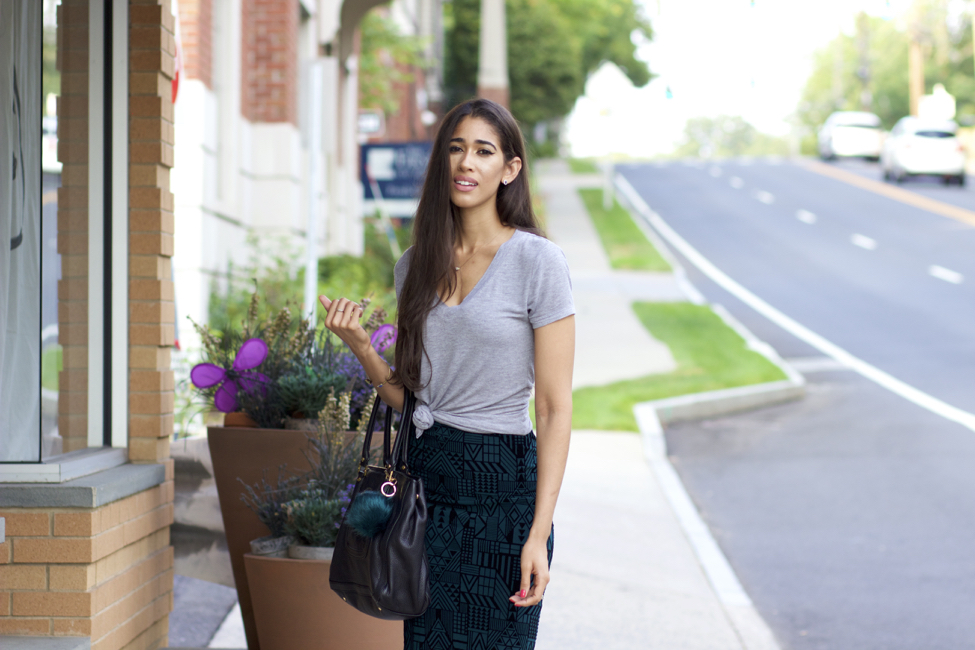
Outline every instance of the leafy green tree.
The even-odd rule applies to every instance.
[[[916,29],[925,61],[925,90],[930,93],[935,83],[942,83],[956,98],[959,117],[975,113],[975,79],[973,71],[971,18],[967,13],[952,17],[948,10],[949,0],[924,0],[917,3],[917,18],[904,24],[875,17],[861,16],[858,22],[858,34],[841,34],[815,55],[813,71],[808,80],[797,112],[800,121],[812,134],[834,110],[869,110],[877,114],[886,128],[891,128],[896,121],[909,113],[908,66],[909,29]]]
[[[400,107],[394,86],[398,83],[409,83],[413,81],[412,68],[422,64],[423,42],[419,37],[404,35],[400,32],[396,24],[388,15],[388,7],[380,6],[367,13],[360,23],[361,44],[359,59],[359,83],[360,105],[366,108],[380,108],[389,116],[398,113]]]
[[[692,118],[685,125],[683,142],[675,151],[674,155],[678,157],[692,157],[721,158],[746,155],[752,156],[763,155],[785,155],[789,153],[788,142],[783,138],[779,138],[762,133],[740,116],[719,116],[715,118],[706,117]]]
[[[647,63],[635,57],[638,45],[652,37],[651,27],[634,0],[507,0],[508,59],[511,109],[516,118],[526,125],[562,118],[570,112],[576,100],[583,92],[587,76],[608,60],[618,65],[636,86],[643,86],[652,78]],[[479,46],[480,0],[453,0],[445,6],[445,83],[448,106],[452,106],[476,94]]]

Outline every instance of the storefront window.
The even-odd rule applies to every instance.
[[[0,219],[5,235],[0,250],[0,463],[36,463],[61,454],[105,443],[102,397],[104,390],[104,323],[112,317],[107,303],[106,228],[112,218],[103,195],[112,188],[105,181],[106,124],[103,107],[110,94],[99,88],[106,73],[106,38],[102,38],[110,17],[101,0],[63,0],[0,0]],[[89,42],[98,44],[99,51],[90,57]]]

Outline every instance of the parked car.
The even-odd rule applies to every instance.
[[[965,185],[965,150],[957,136],[958,125],[953,120],[927,120],[910,116],[900,119],[885,142],[882,154],[882,167],[885,180],[901,182],[911,175],[933,175],[941,177],[945,184]]]
[[[837,111],[830,115],[818,132],[818,146],[820,157],[827,161],[839,157],[861,157],[873,160],[879,159],[884,138],[880,118],[873,113],[856,111]]]

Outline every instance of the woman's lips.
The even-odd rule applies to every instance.
[[[464,178],[455,178],[453,182],[455,188],[459,191],[464,192],[468,192],[472,191],[477,187],[477,183],[470,179]]]

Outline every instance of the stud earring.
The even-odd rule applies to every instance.
[[[507,186],[509,181],[507,179],[503,179],[505,180],[502,180],[502,184],[506,186]]]

